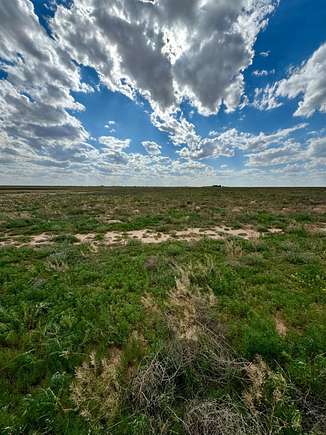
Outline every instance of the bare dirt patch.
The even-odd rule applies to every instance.
[[[31,246],[38,246],[52,243],[52,236],[48,234],[44,233],[41,234],[33,236],[28,244]]]
[[[87,234],[76,234],[75,236],[77,240],[78,238],[79,243],[90,243],[94,241],[96,237],[96,234],[94,233],[89,233]]]
[[[251,227],[246,227],[238,229],[234,229],[226,226],[217,226],[209,229],[203,228],[190,228],[169,233],[156,232],[149,229],[136,230],[123,232],[119,231],[108,231],[100,239],[96,233],[76,234],[74,236],[77,240],[76,244],[89,244],[95,247],[101,245],[111,246],[120,245],[125,245],[131,241],[138,241],[145,244],[157,244],[174,240],[191,242],[200,240],[205,237],[214,240],[224,240],[231,236],[241,238],[247,240],[258,240],[262,234]],[[26,242],[22,242],[16,239],[16,236],[11,235],[0,241],[0,246],[12,246],[21,247],[26,246],[37,247],[54,243],[54,235],[44,233],[31,236],[30,240]],[[276,228],[272,228],[267,231],[272,234],[281,234],[283,230]],[[321,231],[326,231],[326,227],[317,227]],[[311,226],[310,231],[317,232],[316,228]]]
[[[312,210],[313,212],[322,214],[326,213],[326,205],[320,205],[318,206],[313,208]]]
[[[268,232],[272,234],[279,234],[283,233],[283,230],[279,228],[272,228],[268,229]]]

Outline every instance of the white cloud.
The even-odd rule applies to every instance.
[[[158,0],[154,2],[138,2],[127,0],[75,0],[72,8],[59,7],[51,26],[60,47],[70,53],[78,62],[95,68],[99,74],[102,81],[113,91],[117,90],[135,99],[138,91],[150,101],[154,109],[164,111],[176,109],[183,98],[188,98],[201,113],[206,115],[216,113],[223,101],[228,111],[234,110],[239,103],[244,89],[243,71],[251,64],[254,54],[253,47],[258,33],[266,24],[266,18],[278,4],[278,0]]]
[[[319,159],[324,159],[324,163],[326,163],[326,136],[324,137],[315,138],[310,140],[309,139],[309,143],[307,155],[314,158]],[[326,172],[326,167],[325,169],[325,174]]]
[[[254,70],[252,74],[257,77],[267,77],[267,76],[275,74],[275,69],[273,69],[268,71],[266,70]]]
[[[264,89],[256,89],[255,93],[255,97],[253,105],[260,110],[269,110],[278,107],[282,104],[280,98],[285,97],[289,99],[300,98],[297,110],[295,111],[294,116],[311,117],[317,110],[326,114],[326,42],[320,48],[315,51],[311,57],[298,68],[292,68],[288,77],[272,85],[268,84]]]
[[[192,113],[208,115],[217,112],[223,104],[228,112],[245,105],[243,72],[252,62],[254,54],[253,48],[258,33],[267,24],[266,20],[279,1],[271,0],[158,0],[154,1],[116,0],[76,0],[71,10],[60,6],[50,24],[55,38],[50,38],[34,14],[32,2],[25,0],[8,0],[1,3],[0,30],[0,43],[1,67],[9,76],[0,82],[0,158],[2,183],[6,180],[47,180],[50,175],[55,180],[80,180],[84,184],[111,179],[113,184],[140,183],[176,180],[186,184],[208,184],[216,181],[217,174],[226,185],[236,177],[263,179],[265,173],[260,167],[283,165],[285,173],[298,174],[300,168],[321,178],[325,162],[325,139],[319,131],[304,147],[290,139],[295,130],[305,128],[304,124],[270,133],[251,134],[232,129],[220,132],[212,131],[207,138],[197,132],[194,124],[186,119],[180,109],[180,103],[185,100],[193,105]],[[138,102],[140,94],[149,101],[153,110],[150,116],[152,124],[166,134],[177,149],[178,157],[173,159],[163,155],[164,147],[152,141],[141,142],[148,154],[130,152],[131,139],[115,138],[116,123],[110,119],[105,125],[108,135],[98,137],[96,147],[87,142],[96,143],[73,113],[85,109],[73,98],[74,92],[91,92],[92,88],[81,82],[79,63],[95,68],[103,84],[113,91],[119,91]],[[297,114],[309,116],[316,110],[325,111],[325,79],[321,72],[325,69],[326,48],[324,44],[307,62],[291,72],[287,79],[256,92],[255,104],[257,108],[270,109],[281,104],[281,97],[293,98],[303,96]],[[237,150],[247,156],[249,166],[237,172],[222,165],[218,172],[202,161],[207,158],[232,157]],[[274,71],[261,70],[253,73],[258,76],[266,76]]]
[[[132,140],[128,139],[122,140],[112,136],[100,136],[98,140],[101,144],[105,145],[105,149],[118,152],[123,150],[129,147]]]
[[[143,141],[142,144],[149,155],[160,155],[161,153],[161,145],[157,144],[156,142],[150,141]]]
[[[106,130],[107,128],[109,132],[113,134],[116,133],[116,122],[112,120],[110,120],[105,126]]]
[[[292,71],[289,77],[279,82],[277,90],[277,96],[285,97],[292,99],[302,95],[302,99],[299,104],[298,108],[294,115],[309,117],[316,111],[326,112],[326,43],[319,48],[303,66]]]
[[[220,133],[211,130],[209,138],[201,138],[185,147],[180,152],[180,156],[185,157],[189,157],[195,159],[201,159],[211,157],[218,157],[223,156],[230,157],[234,156],[236,148],[247,153],[255,151],[256,152],[260,152],[265,150],[272,145],[283,145],[286,139],[290,137],[296,131],[307,127],[307,124],[299,124],[293,127],[285,129],[281,129],[275,132],[268,134],[262,132],[258,134],[254,134],[241,132],[234,128]]]
[[[287,141],[284,146],[275,147],[269,148],[265,150],[258,153],[248,154],[248,159],[247,166],[264,166],[279,165],[286,164],[292,161],[297,161],[303,158],[302,149],[301,145],[293,141]]]
[[[256,88],[255,91],[254,100],[252,104],[255,108],[262,111],[275,109],[276,108],[282,106],[282,104],[277,98],[275,94],[277,89],[278,84],[276,83],[272,85],[267,84],[265,88]]]
[[[89,91],[88,87],[81,83],[79,67],[71,61],[70,56],[57,46],[40,25],[38,19],[34,13],[32,3],[25,0],[12,0],[1,3],[0,28],[0,54],[6,61],[2,68],[7,72],[7,78],[0,81],[0,116],[1,132],[4,139],[2,153],[11,149],[12,157],[16,151],[17,160],[24,155],[28,158],[45,161],[55,155],[60,161],[60,155],[68,152],[78,160],[83,153],[83,145],[89,136],[79,120],[68,112],[68,110],[84,110],[83,106],[75,101],[71,95],[71,91]],[[80,151],[76,150],[79,145]]]

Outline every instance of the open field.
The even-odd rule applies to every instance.
[[[77,188],[21,189],[0,188],[0,434],[7,434],[243,434],[326,434],[326,188],[243,189],[219,188]]]

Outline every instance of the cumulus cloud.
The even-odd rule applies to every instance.
[[[272,145],[283,145],[286,139],[290,137],[296,131],[307,127],[307,124],[302,123],[290,128],[285,129],[281,129],[275,132],[268,134],[262,132],[258,134],[253,134],[239,131],[235,128],[229,129],[223,132],[219,133],[215,131],[211,131],[208,138],[202,138],[197,141],[192,143],[180,151],[180,155],[183,157],[188,157],[194,159],[201,159],[211,157],[219,157],[223,156],[230,157],[234,156],[237,149],[246,153],[253,152],[262,152]]]
[[[258,33],[266,24],[266,19],[278,3],[278,0],[177,0],[158,0],[153,2],[122,0],[76,0],[72,8],[59,7],[51,26],[56,39],[60,47],[70,53],[77,62],[94,67],[99,74],[102,81],[112,90],[117,90],[135,99],[138,92],[149,100],[153,108],[163,111],[175,109],[184,98],[189,99],[199,112],[206,115],[216,113],[223,102],[229,112],[234,110],[240,102],[244,86],[243,71],[251,64],[254,54],[253,47]],[[79,36],[83,32],[83,39]]]
[[[309,117],[316,111],[326,112],[326,42],[318,49],[304,65],[292,71],[289,77],[279,82],[277,92],[277,96],[286,97],[290,99],[300,96],[303,96],[294,115]]]
[[[320,48],[316,50],[310,58],[300,66],[296,68],[292,68],[288,77],[273,84],[269,84],[264,88],[260,89],[256,89],[254,101],[253,105],[260,110],[268,110],[273,109],[282,105],[281,98],[293,99],[299,97],[300,100],[297,109],[293,116],[311,117],[317,110],[326,114],[326,42]]]
[[[49,163],[52,155],[60,161],[60,156],[68,152],[70,156],[78,161],[83,153],[83,145],[90,136],[77,118],[70,114],[69,110],[83,110],[83,106],[76,102],[71,95],[71,91],[85,91],[89,89],[81,83],[79,67],[74,63],[66,52],[58,47],[41,26],[34,12],[32,3],[25,0],[12,0],[1,4],[0,27],[0,54],[5,61],[2,66],[7,75],[5,80],[0,80],[0,113],[1,131],[3,139],[1,153],[10,156],[9,148],[13,151],[11,157],[16,153],[16,161],[24,157]]]
[[[209,158],[231,157],[240,151],[248,160],[243,176],[262,175],[260,168],[266,166],[287,165],[288,169],[305,165],[315,171],[321,171],[326,141],[319,133],[307,141],[306,148],[294,141],[291,134],[307,125],[303,124],[269,133],[252,134],[233,129],[212,132],[203,138],[181,110],[184,102],[191,104],[192,114],[212,115],[218,112],[222,105],[228,113],[247,104],[244,88],[244,71],[253,62],[255,38],[266,25],[269,15],[278,4],[278,0],[123,0],[75,0],[69,9],[59,5],[49,24],[52,37],[41,27],[30,0],[11,0],[1,2],[0,31],[1,69],[5,71],[5,79],[0,81],[0,160],[3,177],[11,175],[12,179],[18,174],[45,177],[51,170],[54,177],[71,174],[82,179],[113,176],[121,182],[149,179],[154,180],[187,177],[191,181],[219,175],[232,176],[235,172],[222,166],[219,173],[204,161]],[[151,108],[150,119],[154,127],[166,134],[176,148],[177,158],[164,156],[164,147],[150,140],[140,142],[146,151],[145,155],[131,151],[131,140],[115,137],[117,124],[113,121],[106,122],[104,134],[97,139],[90,136],[75,113],[85,109],[74,97],[75,92],[93,92],[92,88],[84,83],[81,77],[80,65],[91,66],[97,73],[101,83],[111,90],[120,92],[137,102],[147,100]],[[325,67],[325,44],[305,63],[292,71],[287,78],[262,90],[256,90],[254,105],[263,111],[281,105],[281,98],[302,97],[296,115],[310,116],[316,110],[325,111],[325,82],[321,72]],[[274,71],[254,71],[257,77],[265,77]],[[270,52],[261,52],[266,57]]]
[[[121,151],[124,149],[128,148],[132,140],[128,139],[122,140],[112,136],[102,136],[97,140],[102,144],[106,146],[104,147],[108,150],[115,151]]]
[[[156,142],[150,141],[143,141],[142,144],[149,155],[160,155],[161,153],[161,145],[157,144]]]

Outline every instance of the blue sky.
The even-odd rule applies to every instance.
[[[236,186],[264,186],[268,185],[315,186],[326,184],[326,6],[325,0],[257,0],[113,0],[109,2],[101,0],[0,0],[0,184],[202,185],[217,184]]]

